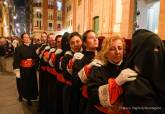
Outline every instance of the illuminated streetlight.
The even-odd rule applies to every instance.
[[[7,1],[4,1],[4,5],[7,6],[8,6],[8,5]]]

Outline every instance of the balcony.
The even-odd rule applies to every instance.
[[[41,7],[42,3],[33,3],[33,7]]]
[[[48,5],[48,9],[53,9],[55,7],[52,5]]]

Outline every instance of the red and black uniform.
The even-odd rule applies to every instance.
[[[63,104],[62,106],[63,101],[62,103],[63,99],[62,101],[63,93],[63,85],[64,87],[63,78],[64,80],[62,73],[62,72],[59,67],[60,61],[60,59],[62,55],[61,53],[57,53],[57,51],[60,49],[56,49],[56,51],[55,52],[50,54],[50,57],[49,62],[50,66],[48,68],[48,72],[50,72],[51,76],[50,74],[51,78],[50,76],[51,81],[50,79],[49,83],[51,92],[51,106],[53,110],[52,111],[53,114],[55,113],[56,114],[62,114],[63,112],[63,108],[62,110]],[[61,51],[62,53],[62,50]]]
[[[78,73],[84,66],[90,63],[93,59],[95,55],[95,52],[87,51],[83,51],[84,57],[80,60],[76,60],[73,65],[73,69],[72,80],[72,85],[73,85],[76,90],[77,88],[77,92],[81,92],[80,93],[79,95],[81,96],[77,96],[77,100],[78,98],[80,99],[78,107],[79,111],[78,113],[80,114],[84,114],[84,112],[86,108],[87,103],[88,101],[86,97],[81,94],[84,90],[84,87],[87,85],[79,78]]]
[[[75,101],[73,101],[73,98],[72,93],[74,92],[71,84],[66,83],[63,89],[63,110],[64,110],[63,114],[75,114],[75,110],[78,110],[74,107],[73,107],[72,103],[75,103]],[[70,60],[73,58],[74,52],[70,51],[67,51],[64,55],[62,60],[61,65],[63,71],[63,75],[65,79],[66,80],[70,82],[71,82],[71,77],[72,77],[70,73],[68,72],[67,68]]]
[[[51,114],[52,114],[56,113],[57,107],[56,109],[57,105],[57,102],[56,104],[57,98],[57,93],[58,95],[57,91],[56,82],[56,77],[55,70],[52,65],[51,67],[49,63],[49,62],[51,58],[52,63],[53,62],[55,58],[54,59],[55,55],[55,50],[56,50],[55,48],[51,48],[48,53],[44,53],[49,55],[45,55],[45,57],[46,61],[44,62],[47,62],[46,68],[46,72],[45,70],[46,74],[45,76],[47,83],[47,91],[46,89],[45,93],[46,91],[48,96],[47,101],[48,99],[47,104],[48,112],[46,113]]]
[[[48,108],[47,104],[48,100],[46,99],[48,99],[47,90],[47,81],[46,74],[47,76],[46,72],[47,74],[46,69],[47,63],[44,61],[43,56],[45,56],[48,52],[50,48],[47,44],[43,44],[45,45],[42,45],[39,51],[39,55],[38,53],[40,60],[39,75],[39,111],[47,112]]]
[[[122,99],[121,96],[121,95],[123,91],[121,87],[117,85],[115,81],[114,80],[119,74],[123,67],[123,63],[119,66],[108,62],[108,63],[103,65],[100,67],[93,67],[90,74],[88,78],[87,87],[89,100],[88,104],[86,108],[85,114],[128,114],[130,113],[126,110],[122,111],[124,110],[120,109],[120,104],[122,103],[120,99]],[[102,88],[107,88],[101,93],[98,91]],[[109,103],[109,107],[105,104],[103,103]],[[102,97],[104,100],[106,101],[102,101]],[[102,106],[105,105],[107,106]]]
[[[28,100],[33,100],[37,99],[38,93],[37,79],[36,70],[36,66],[38,63],[38,57],[36,53],[35,52],[34,46],[31,43],[29,46],[24,44],[20,46],[15,49],[14,57],[13,68],[16,69],[20,69],[21,80],[22,84],[22,91],[21,93],[24,98]]]

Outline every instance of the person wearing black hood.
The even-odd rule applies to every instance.
[[[165,48],[162,41],[161,40],[158,35],[150,31],[142,29],[140,29],[135,32],[132,37],[131,51],[126,63],[125,68],[130,68],[134,70],[138,73],[137,79],[134,81],[129,82],[124,85],[125,89],[124,92],[124,101],[126,108],[130,109],[131,114],[165,114],[165,88],[163,87],[165,82],[165,69],[164,71],[165,65]]]

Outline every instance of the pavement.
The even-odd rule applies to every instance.
[[[19,102],[17,98],[18,98],[18,92],[17,94],[16,84],[15,75],[13,73],[9,72],[0,72],[0,114],[41,114],[37,112],[38,101],[37,103],[37,101],[33,101],[33,105],[32,106],[28,106],[26,102],[26,101]]]

